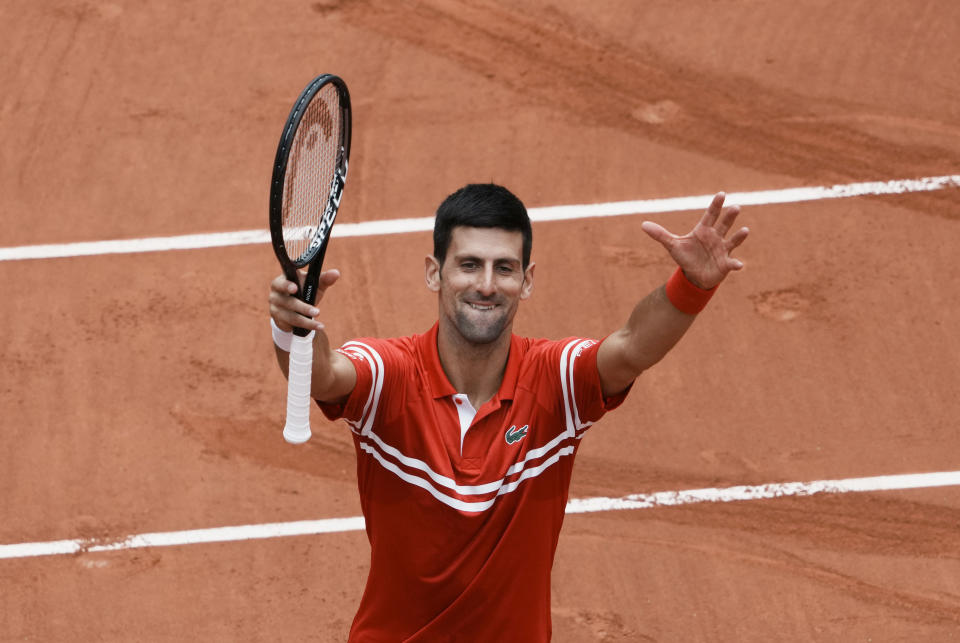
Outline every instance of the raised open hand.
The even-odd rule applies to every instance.
[[[710,289],[718,285],[731,270],[740,270],[744,264],[739,260],[731,257],[730,253],[745,240],[749,232],[748,228],[742,227],[726,239],[727,235],[740,211],[739,206],[722,207],[726,194],[722,192],[716,194],[700,221],[687,235],[679,236],[671,233],[658,224],[648,221],[642,222],[642,230],[664,246],[692,283],[704,289]]]

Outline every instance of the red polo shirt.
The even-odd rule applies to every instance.
[[[358,485],[371,551],[371,565],[366,588],[350,632],[350,641],[548,641],[551,635],[550,572],[564,516],[575,453],[588,426],[622,402],[627,392],[604,400],[596,367],[597,341],[585,339],[545,340],[513,336],[503,381],[497,395],[477,410],[451,386],[439,362],[436,325],[426,334],[394,339],[361,339],[345,343],[339,350],[352,360],[357,372],[357,385],[344,405],[320,405],[329,419],[344,418],[352,430],[357,454]]]

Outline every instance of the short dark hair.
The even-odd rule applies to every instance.
[[[453,231],[457,226],[484,228],[499,228],[510,231],[520,231],[523,237],[522,254],[523,270],[529,265],[532,243],[532,230],[530,220],[524,205],[516,196],[503,186],[490,184],[468,184],[448,196],[437,209],[434,227],[434,256],[442,266],[451,241]]]

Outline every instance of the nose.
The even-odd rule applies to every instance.
[[[490,297],[494,295],[496,291],[496,284],[495,282],[493,266],[489,265],[484,268],[484,269],[479,277],[477,285],[477,293],[484,297]]]

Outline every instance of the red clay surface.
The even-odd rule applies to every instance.
[[[497,180],[537,206],[954,174],[960,170],[960,5],[954,1],[657,2],[488,1],[203,3],[63,2],[8,3],[1,9],[0,246],[264,228],[270,167],[280,127],[298,90],[317,72],[338,72],[350,84],[355,106],[354,152],[341,217],[354,221],[430,215],[443,196],[467,181]],[[115,539],[134,533],[359,515],[352,449],[346,428],[314,416],[315,438],[299,449],[281,441],[284,383],[273,362],[266,308],[267,283],[278,271],[268,246],[1,263],[0,544],[76,538]],[[581,448],[572,497],[959,469],[960,286],[956,277],[960,190],[935,193],[749,208],[740,217],[753,233],[739,253],[748,268],[730,279],[676,351],[642,378],[624,406],[597,426]],[[569,516],[562,535],[553,578],[554,641],[942,641],[960,638],[960,490],[944,488]],[[362,531],[342,534],[0,561],[0,640],[344,640],[365,580],[368,548]],[[640,231],[640,216],[539,224],[535,228],[536,291],[518,317],[517,332],[543,336],[603,335],[622,323],[635,301],[670,275],[670,259]],[[430,251],[428,233],[337,240],[326,260],[345,275],[323,309],[333,339],[421,332],[435,319],[435,302],[422,284],[422,257]],[[696,214],[655,216],[671,230],[686,231]]]

